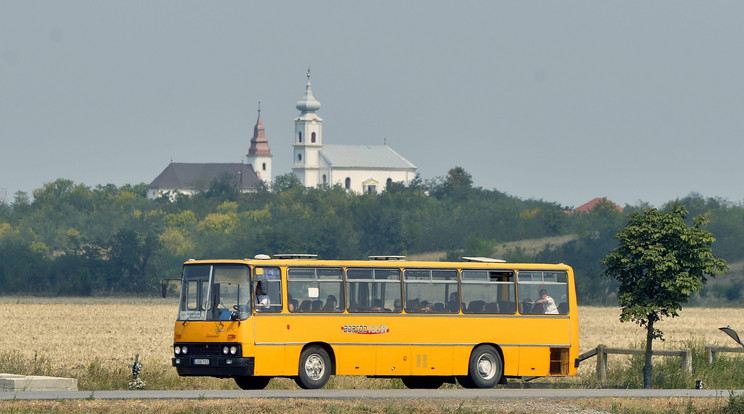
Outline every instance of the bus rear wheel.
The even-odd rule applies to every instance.
[[[482,345],[475,348],[472,352],[470,357],[468,375],[464,377],[458,377],[458,381],[464,388],[491,388],[500,382],[503,374],[503,363],[499,353],[492,346]]]
[[[298,385],[304,389],[316,389],[321,388],[326,384],[330,377],[331,371],[331,363],[330,358],[325,349],[317,346],[311,346],[302,351],[299,362],[299,369],[298,376],[295,380]]]
[[[244,376],[243,376],[234,377],[235,382],[241,389],[246,390],[255,390],[264,389],[268,384],[271,378],[271,377]]]
[[[403,383],[407,388],[412,389],[436,389],[442,386],[445,381],[444,378],[436,376],[405,376],[400,378]]]

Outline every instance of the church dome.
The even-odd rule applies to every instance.
[[[297,102],[296,107],[299,110],[303,113],[314,112],[321,108],[321,103],[315,99],[312,93],[310,79],[310,74],[308,71],[308,79],[306,85],[306,89],[303,98]]]

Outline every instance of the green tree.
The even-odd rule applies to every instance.
[[[286,174],[275,177],[272,183],[272,190],[276,193],[280,193],[291,190],[297,188],[301,189],[303,186],[297,176],[291,173]]]
[[[441,184],[435,185],[432,192],[436,197],[441,198],[448,197],[454,199],[462,199],[468,196],[468,195],[472,189],[472,177],[464,168],[457,166],[449,170],[446,177],[443,178]]]
[[[654,325],[664,317],[676,317],[693,292],[700,291],[709,276],[713,277],[718,273],[725,272],[727,268],[724,260],[713,256],[711,245],[715,240],[712,233],[700,228],[709,222],[703,215],[693,218],[693,225],[689,227],[685,220],[689,212],[682,205],[674,205],[669,212],[661,212],[655,209],[645,210],[642,214],[635,212],[628,214],[628,224],[616,234],[619,245],[604,258],[605,274],[619,282],[618,298],[621,309],[620,322],[633,321],[647,330],[643,376],[644,388],[651,388],[651,363],[653,338],[663,339],[663,332]]]

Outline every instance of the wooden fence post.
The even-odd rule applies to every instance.
[[[596,371],[597,377],[600,382],[606,381],[607,375],[607,355],[605,351],[606,347],[602,344],[597,345],[597,362]]]
[[[685,349],[683,350],[682,359],[682,369],[686,372],[690,374],[692,374],[692,353],[690,349]]]
[[[712,364],[714,361],[714,353],[712,349],[712,345],[708,344],[707,346],[706,344],[705,351],[706,359],[708,364]]]

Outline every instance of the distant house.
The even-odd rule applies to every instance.
[[[272,157],[262,122],[259,108],[258,117],[247,157],[247,163],[171,163],[147,187],[147,198],[154,199],[167,195],[172,199],[178,194],[192,195],[207,190],[215,180],[228,180],[236,185],[240,192],[249,192],[254,191],[260,186],[261,180],[266,184],[271,184],[271,161]]]
[[[608,203],[615,208],[620,212],[622,212],[623,208],[612,202],[603,197],[601,198],[595,198],[588,202],[572,210],[571,209],[571,213],[583,212],[584,213],[589,213],[601,203]]]

